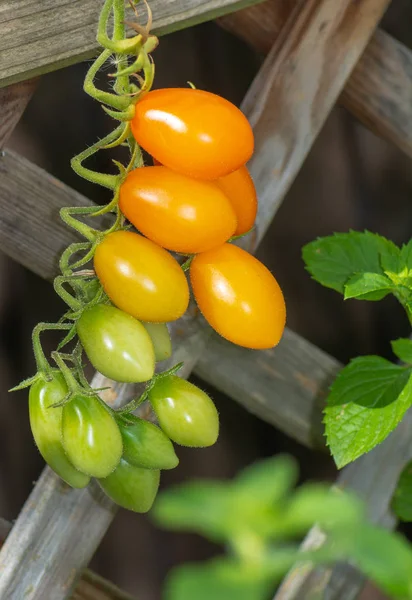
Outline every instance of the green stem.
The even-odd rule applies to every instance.
[[[40,340],[40,334],[47,330],[67,330],[71,328],[71,324],[42,323],[38,323],[33,330],[32,335],[33,350],[36,363],[37,371],[43,373],[47,379],[51,379],[51,367],[44,353]]]
[[[111,40],[107,34],[107,29],[110,13],[114,3],[113,0],[106,0],[100,15],[98,27],[97,40],[100,45],[112,52],[123,54],[133,54],[138,52],[138,50],[142,43],[142,36],[140,35],[127,39]]]
[[[70,259],[76,254],[80,251],[90,249],[91,242],[83,242],[81,243],[73,243],[67,247],[60,257],[59,267],[63,275],[67,276],[71,274],[73,270],[74,266],[70,266]],[[85,255],[74,264],[78,266],[82,266],[87,263],[91,259],[87,259],[90,250]]]
[[[54,281],[54,288],[56,292],[69,307],[72,311],[76,312],[82,310],[82,303],[69,292],[64,288],[64,284],[70,282],[69,276],[57,276]]]
[[[66,364],[63,359],[60,353],[56,351],[52,352],[52,357],[55,362],[60,370],[64,378],[70,393],[72,395],[76,394],[81,392],[81,388],[70,369]]]
[[[89,207],[65,207],[60,210],[60,217],[67,225],[75,230],[88,240],[90,242],[95,243],[101,234],[100,231],[92,228],[86,224],[73,217],[73,215],[86,215],[93,216],[94,212],[99,212],[100,208],[95,206]]]

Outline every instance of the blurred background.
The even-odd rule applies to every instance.
[[[411,333],[405,316],[393,297],[378,303],[343,302],[341,296],[314,283],[305,271],[301,258],[301,246],[318,236],[352,229],[375,231],[399,243],[409,240],[412,230],[412,162],[398,149],[373,135],[341,108],[335,107],[258,251],[259,258],[273,271],[285,293],[290,328],[344,363],[357,354],[376,353],[392,359],[389,340]],[[63,308],[51,285],[0,254],[0,515],[11,521],[16,517],[44,464],[32,441],[28,420],[26,391],[9,396],[8,389],[35,371],[30,344],[31,330],[38,321],[58,319]],[[100,190],[78,178],[70,169],[70,158],[108,132],[112,124],[102,111],[81,89],[89,61],[42,77],[36,93],[9,142],[9,146],[69,185],[98,202],[107,200]],[[327,454],[311,452],[248,413],[233,401],[196,381],[214,397],[221,415],[221,436],[215,447],[203,450],[179,449],[180,465],[175,471],[162,473],[162,488],[195,477],[227,478],[258,458],[285,451],[293,454],[300,462],[302,480],[313,479],[334,480],[336,473],[332,460]],[[159,600],[164,576],[172,566],[188,560],[202,560],[222,550],[193,535],[168,533],[156,529],[148,517],[120,511],[93,559],[91,567],[126,590],[146,600]],[[219,93],[239,105],[263,59],[236,37],[212,22],[165,36],[156,51],[156,87],[183,86],[191,80],[197,87]],[[412,4],[407,0],[394,0],[382,23],[382,27],[411,48]],[[98,170],[110,169],[110,153],[99,156]],[[368,590],[368,599],[381,598],[376,591]]]

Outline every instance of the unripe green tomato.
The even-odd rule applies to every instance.
[[[155,360],[158,362],[170,358],[172,354],[172,347],[170,335],[166,323],[152,323],[142,322],[143,325],[149,334],[153,344],[155,355]]]
[[[146,381],[153,377],[155,365],[155,358],[153,345],[150,336],[143,325],[135,318],[112,306],[100,304],[85,309],[77,322],[77,332],[81,343],[89,359],[95,368],[105,376],[116,381],[128,383],[136,383]]]
[[[131,464],[148,469],[173,469],[178,465],[179,461],[174,450],[172,442],[161,429],[152,423],[129,415],[129,418],[133,419],[133,425],[127,425],[118,421],[118,425],[122,435],[123,443],[123,457]]]
[[[62,434],[63,446],[69,459],[77,469],[94,477],[105,477],[114,471],[120,460],[122,453],[122,438],[116,422],[103,402],[95,396],[89,397],[78,395],[63,406],[62,423]]]
[[[149,399],[155,412],[162,429],[173,441],[180,445],[192,447],[205,447],[213,445],[217,439],[219,431],[219,422],[218,413],[214,404],[208,395],[196,386],[174,375],[170,375],[159,379],[149,393]]]
[[[156,497],[160,479],[160,471],[140,468],[130,464],[122,457],[115,471],[106,478],[97,480],[100,485],[109,498],[122,507],[135,512],[142,513],[149,511]]]
[[[82,488],[88,485],[90,477],[76,469],[66,456],[62,444],[62,407],[51,408],[51,405],[58,403],[65,397],[68,391],[64,378],[59,371],[54,371],[52,381],[38,380],[31,386],[29,394],[29,415],[31,428],[35,442],[43,458],[49,465],[66,483],[75,488]]]

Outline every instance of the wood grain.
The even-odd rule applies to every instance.
[[[99,12],[102,5],[102,0],[43,0],[39,3],[32,0],[3,0],[0,4],[0,87],[39,75],[89,58],[96,54],[98,47],[95,39]],[[153,33],[160,35],[197,24],[249,5],[260,0],[166,0],[151,0],[150,4],[154,16]],[[142,9],[142,24],[146,17]],[[129,20],[135,20],[130,10]]]
[[[112,583],[93,572],[85,568],[76,586],[72,596],[72,600],[135,600],[132,596],[124,592]],[[1,548],[12,528],[12,524],[0,517],[0,548]]]
[[[1,108],[0,129],[0,149],[4,148],[17,123],[21,117],[30,99],[36,88],[37,82],[36,78],[0,89],[0,104]]]
[[[285,32],[269,55],[246,97],[243,107],[254,127],[256,136],[256,154],[250,165],[257,187],[261,207],[254,243],[260,240],[285,194],[373,30],[388,0],[340,0],[306,0],[299,3],[285,26]],[[93,489],[63,491],[59,479],[46,470],[41,479],[36,485],[0,555],[0,597],[32,600],[46,597],[55,600],[67,597],[78,573],[85,567],[113,516],[113,508]],[[7,152],[1,162],[0,202],[13,216],[8,215],[6,224],[1,223],[0,242],[4,250],[25,264],[40,264],[34,253],[41,252],[41,265],[36,267],[44,277],[53,274],[56,263],[56,251],[68,243],[67,232],[48,240],[47,232],[51,222],[57,223],[56,205],[83,202],[79,195],[73,194],[74,202],[67,202],[71,190],[52,179],[52,187],[47,191],[49,176],[32,165],[20,179],[12,167],[13,162],[23,160]],[[209,331],[196,316],[189,315],[181,322],[176,323],[173,329],[174,342],[181,341],[174,354],[174,360],[185,360],[185,376],[192,369],[204,350]],[[35,207],[37,216],[44,212],[50,221],[35,218],[27,226],[27,214],[32,215]],[[30,197],[30,210],[23,215],[21,209],[26,197]],[[46,192],[50,204],[40,208],[40,201]],[[35,247],[28,242],[33,235],[38,236]],[[119,400],[127,391],[123,388],[119,394]],[[27,3],[17,2],[17,9]],[[210,373],[208,379],[213,380],[214,373]],[[303,378],[302,384],[307,386],[307,379]],[[316,384],[312,390],[316,397]],[[326,58],[330,68],[325,67]]]
[[[353,115],[375,133],[392,142],[408,155],[412,157],[412,51],[389,35],[378,29],[374,33],[347,82],[339,100]],[[259,52],[266,55],[272,47],[297,0],[268,0],[265,2],[222,17],[217,20],[219,25],[241,38]]]

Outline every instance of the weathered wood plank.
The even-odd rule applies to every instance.
[[[390,0],[345,0],[338,3],[334,0],[303,0],[298,2],[266,59],[255,81],[249,89],[243,104],[244,112],[249,115],[256,137],[265,141],[262,145],[262,151],[252,158],[250,165],[256,184],[261,208],[259,216],[265,223],[259,234],[263,234],[277,208],[278,202],[288,190],[331,109],[336,101]],[[267,135],[268,124],[275,135]],[[273,157],[270,162],[263,155]],[[271,171],[270,177],[266,172],[269,167]]]
[[[37,80],[29,80],[4,88],[0,89],[0,105],[1,109],[0,130],[0,150],[4,147],[8,140],[25,109],[37,85]]]
[[[85,568],[77,584],[72,596],[72,600],[135,600],[132,596],[124,592],[112,583],[93,572]],[[12,524],[0,517],[0,549],[4,543],[12,528]]]
[[[3,0],[0,6],[0,87],[66,66],[93,56],[98,48],[95,38],[99,12],[102,5],[102,0],[43,0],[39,3],[31,0]],[[164,34],[215,18],[228,12],[242,8],[260,0],[167,0],[151,0],[150,4],[154,17],[153,32],[158,35]],[[141,9],[143,21],[145,18],[144,9]]]
[[[372,37],[346,84],[339,101],[348,110],[375,133],[392,142],[407,154],[412,157],[412,51],[383,31],[377,30]],[[271,48],[293,7],[296,0],[268,0],[263,3],[218,19],[218,24],[243,39],[261,54],[267,54]]]
[[[254,126],[256,135],[256,155],[250,165],[258,189],[261,210],[258,221],[256,240],[260,239],[311,145],[388,1],[384,0],[360,0],[355,4],[350,0],[344,0],[338,4],[333,0],[307,0],[300,3],[285,27],[286,34],[269,55],[245,100],[244,109]],[[5,552],[7,542],[0,556],[0,597],[24,597],[28,600],[46,597],[56,600],[64,598],[76,575],[87,563],[111,519],[111,508],[91,496],[90,491],[70,491],[63,499],[57,478],[47,472],[42,481],[37,484],[23,512],[17,520],[10,538],[10,552]],[[185,375],[193,368],[203,350],[207,337],[194,319],[189,316],[173,328],[174,340],[182,340],[173,358],[185,360]],[[17,186],[14,176],[14,192],[22,199],[31,193],[26,181],[30,175],[41,179],[47,177],[34,167]],[[17,257],[25,252],[22,237],[15,232],[21,252],[15,252],[9,223],[5,230],[7,241],[2,248]],[[46,224],[43,220],[42,226],[30,224],[43,244],[46,239]],[[0,201],[10,209],[9,182],[0,192]],[[57,256],[43,258],[42,273],[52,270]],[[50,544],[53,521],[52,514],[59,523],[60,537]],[[30,566],[31,584],[39,582],[41,589],[29,587],[26,577]],[[7,153],[3,160],[5,171],[11,155]],[[13,228],[22,227],[21,219],[15,219]],[[323,69],[326,56],[331,69]],[[60,239],[53,242],[58,248],[64,241]],[[24,260],[30,261],[26,250]],[[29,230],[24,235],[33,236]],[[37,541],[32,537],[38,532]],[[30,507],[36,511],[29,514]]]
[[[388,507],[400,473],[406,462],[412,458],[412,448],[410,442],[410,433],[412,425],[412,411],[410,410],[395,431],[379,446],[344,469],[336,482],[340,487],[354,490],[367,504],[369,520],[389,528],[394,528],[396,522]],[[340,565],[324,568],[314,568],[304,563],[293,569],[285,579],[275,596],[275,600],[298,600],[315,597],[315,591],[319,598],[326,597],[330,600],[355,600],[366,582],[364,576],[349,565]],[[324,535],[315,527],[309,533],[304,543],[306,549],[318,547],[324,540]]]

